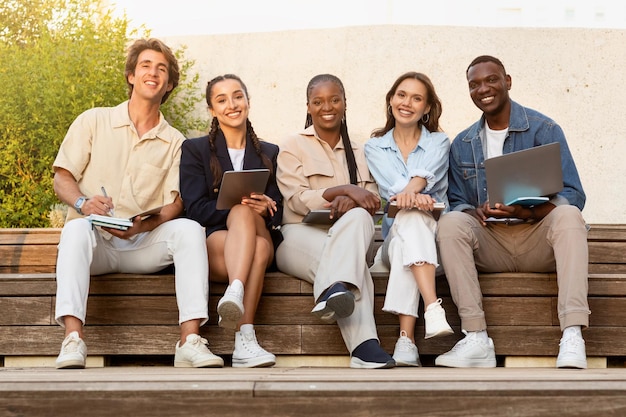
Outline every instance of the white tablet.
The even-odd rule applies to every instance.
[[[268,169],[251,169],[253,170],[231,171],[224,172],[217,200],[216,207],[219,211],[229,209],[235,205],[241,203],[241,199],[254,193],[259,194],[264,194],[266,188],[270,173]]]

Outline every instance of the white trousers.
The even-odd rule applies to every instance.
[[[146,274],[158,272],[173,263],[175,267],[175,286],[179,315],[179,323],[194,319],[202,319],[201,325],[208,321],[208,262],[204,230],[197,222],[187,219],[176,219],[163,223],[150,232],[142,233],[129,240],[113,237],[106,239],[84,218],[69,221],[63,228],[59,245],[56,271],[57,289],[55,319],[63,327],[63,317],[69,315],[74,316],[85,322],[90,276],[108,273],[127,273]]]
[[[367,211],[361,208],[354,208],[345,213],[332,227],[314,226],[300,223],[283,225],[281,229],[284,239],[276,253],[277,266],[281,271],[313,284],[315,301],[319,298],[327,288],[337,281],[347,282],[355,287],[355,309],[351,316],[337,321],[347,348],[351,353],[359,344],[370,339],[378,339],[373,312],[374,300],[373,282],[367,264],[366,257],[374,236],[374,227],[372,217]]]
[[[416,210],[400,210],[396,216],[383,246],[383,260],[387,261],[390,268],[388,283],[383,310],[387,312],[418,317],[418,308],[420,295],[416,280],[410,268],[414,264],[427,263],[438,266],[435,237],[437,223],[429,213]]]

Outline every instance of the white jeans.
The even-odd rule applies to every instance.
[[[388,261],[390,270],[385,300],[383,310],[387,312],[418,317],[418,308],[420,295],[416,280],[410,268],[413,264],[427,263],[438,266],[435,238],[437,223],[431,215],[423,211],[413,210],[402,210],[397,213],[383,248],[383,259]]]
[[[300,223],[283,225],[281,230],[285,239],[278,248],[276,254],[277,266],[281,271],[313,284],[315,301],[319,298],[323,292],[335,282],[340,281],[352,284],[355,288],[355,310],[350,316],[337,321],[347,348],[351,352],[361,343],[370,339],[378,339],[373,312],[374,298],[373,282],[367,264],[366,257],[373,239],[374,231],[372,216],[363,208],[354,208],[345,213],[332,227],[314,226]]]
[[[163,223],[152,231],[140,234],[130,241],[113,237],[106,239],[83,218],[69,221],[63,228],[59,245],[56,271],[57,289],[55,318],[60,325],[64,326],[63,317],[69,315],[74,316],[85,322],[90,276],[108,273],[130,273],[145,274],[157,272],[173,263],[175,267],[175,285],[180,323],[193,319],[202,319],[201,325],[208,321],[208,262],[204,230],[197,222],[187,219],[176,219]]]

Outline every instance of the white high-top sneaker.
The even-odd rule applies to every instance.
[[[275,355],[268,352],[259,345],[254,330],[245,332],[239,331],[235,333],[235,348],[232,357],[232,367],[245,367],[249,368],[254,367],[269,367],[275,365],[276,359]]]
[[[243,303],[244,293],[244,288],[243,283],[236,278],[227,288],[223,296],[218,303],[217,310],[219,317],[218,325],[221,327],[235,330],[244,312],[244,307]]]

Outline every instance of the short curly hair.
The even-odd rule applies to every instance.
[[[127,58],[125,68],[125,76],[128,88],[128,97],[130,98],[133,90],[133,86],[128,80],[129,75],[133,74],[137,65],[139,55],[145,50],[153,50],[162,53],[165,57],[168,63],[168,69],[169,81],[173,86],[171,90],[166,92],[161,101],[162,105],[179,83],[180,77],[180,71],[178,61],[171,49],[164,43],[161,40],[154,38],[149,39],[141,39],[134,41],[132,45],[128,48]]]

